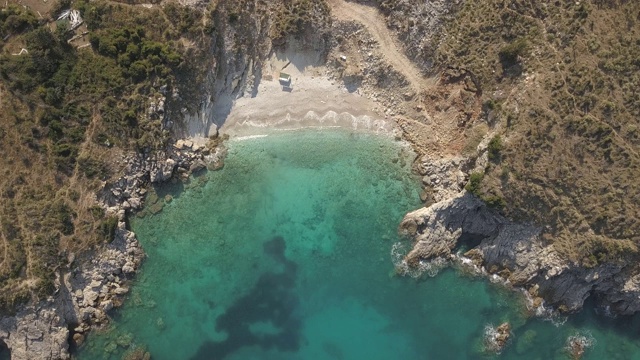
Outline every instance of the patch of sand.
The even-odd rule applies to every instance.
[[[219,132],[235,136],[248,136],[275,130],[287,130],[305,127],[341,127],[359,130],[388,133],[394,133],[394,122],[377,113],[378,105],[371,100],[349,92],[337,83],[328,79],[326,67],[320,65],[322,61],[312,53],[301,51],[277,53],[263,67],[261,79],[256,91],[236,100],[233,105],[229,114]],[[284,86],[277,80],[281,71],[291,75],[291,83],[290,88]]]

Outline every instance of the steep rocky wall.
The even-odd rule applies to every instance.
[[[461,246],[472,246],[464,255],[471,258],[476,265],[485,267],[489,273],[496,273],[513,285],[527,289],[532,295],[542,298],[546,303],[563,312],[573,312],[581,309],[585,300],[590,296],[594,296],[598,304],[606,311],[617,314],[632,314],[640,310],[640,291],[638,270],[630,264],[614,264],[608,263],[591,268],[586,268],[562,258],[555,250],[553,244],[547,242],[540,236],[541,228],[532,225],[518,224],[510,221],[486,206],[482,201],[464,191],[454,197],[407,214],[401,223],[400,232],[415,239],[415,244],[405,258],[408,266],[416,266],[420,261],[440,257],[450,257]],[[464,240],[469,238],[477,240],[472,244]]]
[[[330,44],[329,18],[325,7],[319,6],[313,8],[318,14],[310,14],[309,18],[313,20],[302,32],[289,35],[281,39],[274,39],[273,36],[279,25],[275,21],[282,17],[283,1],[262,2],[241,0],[242,6],[238,6],[233,2],[222,2],[213,13],[213,21],[216,25],[216,37],[210,55],[216,59],[209,70],[202,92],[202,100],[200,108],[195,112],[185,114],[182,129],[179,135],[186,136],[208,136],[216,134],[217,129],[223,125],[236,99],[243,96],[255,96],[262,77],[262,69],[264,62],[277,49],[283,50],[288,47],[295,48],[311,48],[320,53],[326,53]]]
[[[266,12],[257,2],[246,2],[247,6],[239,14],[233,13],[223,2],[213,13],[213,21],[216,25],[216,32],[214,44],[211,50],[211,56],[217,60],[208,71],[207,77],[202,90],[202,100],[200,108],[197,112],[186,114],[184,119],[183,126],[184,135],[191,136],[208,136],[215,133],[216,129],[221,126],[230,111],[234,99],[243,95],[245,89],[249,89],[261,78],[260,69],[261,61],[270,52],[269,24]]]

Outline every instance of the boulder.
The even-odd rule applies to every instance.
[[[206,168],[206,163],[202,160],[198,159],[191,164],[190,169],[189,169],[191,173],[194,173]]]
[[[98,298],[99,294],[93,290],[89,288],[86,288],[83,292],[83,306],[87,307],[91,307],[94,306]]]
[[[496,342],[500,349],[502,349],[506,344],[510,336],[511,327],[509,323],[507,322],[506,322],[502,324],[495,330],[497,331]]]
[[[112,309],[113,309],[114,305],[112,301],[110,300],[105,300],[107,301],[102,301],[100,305],[103,310],[104,311],[106,312]]]
[[[122,268],[122,272],[126,274],[133,274],[135,271],[135,264],[129,261],[128,260]]]
[[[56,304],[51,304],[46,307],[37,310],[34,308],[28,308],[20,312],[14,317],[5,317],[0,320],[0,341],[4,342],[10,350],[12,359],[43,359],[47,360],[60,359],[69,359],[68,346],[68,341],[69,331],[63,318],[56,313]]]
[[[141,199],[137,197],[133,197],[128,200],[128,202],[132,209],[139,209],[141,206]]]
[[[511,328],[510,324],[507,322],[500,324],[496,329],[491,326],[486,326],[484,336],[485,350],[490,353],[500,353],[503,349],[509,340]]]
[[[85,338],[84,335],[83,335],[79,333],[75,333],[72,338],[75,345],[76,346],[81,346],[84,342]]]

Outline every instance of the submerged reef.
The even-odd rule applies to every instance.
[[[283,266],[282,272],[273,272],[269,271],[262,274],[252,289],[245,295],[241,297],[216,320],[216,331],[228,333],[227,339],[220,341],[212,341],[204,343],[192,359],[195,360],[216,358],[221,359],[244,347],[257,345],[266,350],[274,348],[280,351],[296,351],[300,346],[301,320],[294,314],[299,301],[292,291],[295,287],[297,274],[297,264],[285,257],[286,245],[283,237],[277,236],[264,244],[264,254],[269,256]],[[268,324],[278,330],[261,333],[252,329],[252,325]]]

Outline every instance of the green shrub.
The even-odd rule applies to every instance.
[[[481,195],[480,194],[480,188],[484,175],[484,174],[479,172],[475,172],[470,174],[470,177],[468,182],[465,188],[467,191],[477,196]]]
[[[171,9],[178,15],[167,20],[160,9],[147,9],[101,1],[75,0],[72,5],[80,11],[91,32],[91,49],[77,50],[66,42],[67,31],[55,33],[39,23],[32,13],[19,6],[11,5],[0,11],[0,38],[10,35],[11,42],[28,48],[28,54],[12,56],[9,49],[0,54],[0,80],[9,91],[3,94],[4,110],[0,127],[0,138],[19,151],[10,151],[3,166],[17,170],[7,173],[1,185],[0,229],[8,244],[3,265],[0,269],[0,312],[14,310],[14,305],[28,300],[31,294],[38,298],[53,293],[54,270],[64,262],[58,255],[61,250],[78,251],[94,245],[99,241],[113,241],[118,223],[117,217],[107,216],[99,206],[83,210],[84,198],[96,183],[82,178],[109,178],[108,167],[101,162],[105,150],[83,142],[89,134],[90,141],[107,146],[122,146],[126,151],[139,144],[148,152],[166,146],[169,133],[163,129],[161,120],[149,120],[143,115],[154,87],[166,84],[170,88],[183,86],[179,89],[200,88],[192,83],[201,79],[206,70],[201,61],[212,39],[200,37],[203,26],[202,16],[198,10],[175,6]],[[175,38],[197,34],[198,47],[190,50],[189,58],[182,57],[186,52]],[[63,0],[54,8],[54,14],[69,7],[71,1]],[[23,173],[26,179],[29,171],[38,171],[38,181],[20,179]],[[9,214],[29,214],[21,218]],[[91,133],[87,134],[89,123],[93,126]]]
[[[55,19],[65,10],[70,8],[71,6],[71,0],[57,0],[53,5],[50,11],[50,14],[51,12],[53,18]]]
[[[76,216],[76,214],[68,205],[61,201],[58,201],[51,205],[50,209],[49,216],[50,225],[54,228],[58,230],[65,235],[69,235],[73,234],[75,229],[74,227],[73,220]]]
[[[88,178],[93,178],[97,177],[101,179],[105,178],[108,173],[106,166],[103,162],[97,160],[90,157],[79,157],[77,163],[78,161],[78,169]]]
[[[494,161],[499,161],[501,157],[501,152],[503,148],[502,140],[500,135],[495,135],[490,141],[488,145],[488,156],[489,160]]]
[[[483,107],[487,110],[500,110],[500,104],[496,101],[492,99],[489,99],[483,103]]]
[[[98,232],[101,234],[105,241],[110,243],[114,240],[115,232],[117,228],[118,222],[118,218],[115,216],[109,216],[101,222],[98,228]]]
[[[511,43],[502,47],[499,53],[500,60],[504,64],[508,66],[516,64],[518,61],[518,57],[523,57],[527,54],[529,47],[528,41],[524,38],[520,38],[515,40]]]
[[[489,195],[489,196],[482,197],[482,200],[490,207],[497,209],[503,209],[506,205],[505,199],[500,196],[493,195]]]
[[[91,214],[95,219],[99,219],[104,217],[105,213],[104,209],[100,206],[99,205],[95,205],[88,209]]]
[[[34,28],[38,25],[38,20],[34,14],[26,8],[14,4],[10,4],[0,12],[0,30],[2,37],[10,35]]]

